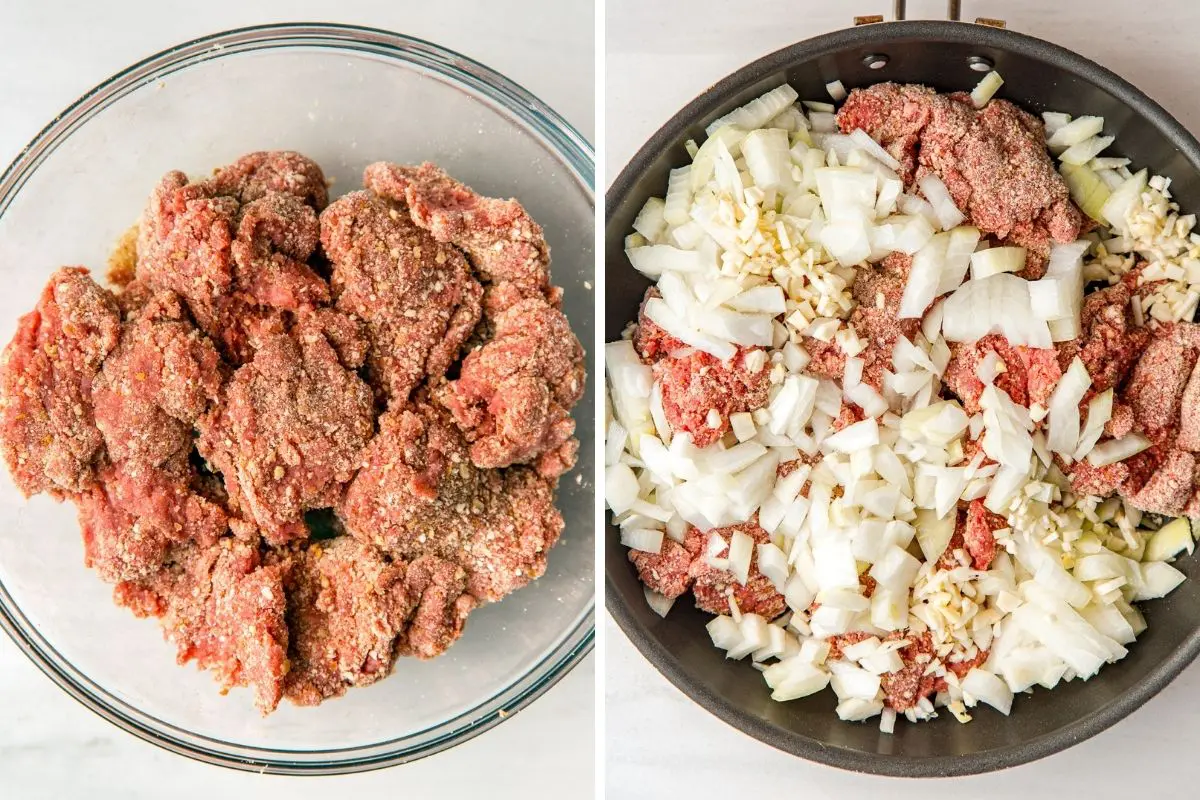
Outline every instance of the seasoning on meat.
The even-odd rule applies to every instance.
[[[52,274],[34,310],[19,320],[16,334],[5,350],[0,363],[0,439],[3,455],[18,488],[27,496],[46,490],[57,496],[87,487],[92,481],[104,441],[94,422],[90,387],[106,357],[118,344],[121,316],[111,293],[95,284],[83,268],[63,268]]]
[[[1068,243],[1079,237],[1083,216],[1070,200],[1069,191],[1046,152],[1043,126],[1037,119],[1005,100],[993,99],[982,109],[975,110],[966,94],[941,95],[925,87],[884,83],[852,91],[838,113],[838,124],[844,133],[861,128],[883,144],[902,164],[902,178],[910,185],[928,169],[941,177],[956,205],[982,233],[1028,248],[1027,265],[1021,276],[1036,279],[1044,273],[1050,242]]]
[[[292,151],[262,151],[245,155],[230,165],[216,172],[212,180],[216,194],[234,197],[241,203],[250,203],[272,192],[290,195],[298,199],[318,212],[324,209],[328,202],[327,182],[322,170],[315,162],[303,155]]]
[[[325,699],[343,694],[351,686],[365,686],[387,676],[394,664],[395,643],[411,613],[413,605],[405,584],[405,563],[390,561],[369,544],[344,536],[326,542],[314,543],[294,557],[287,576],[287,620],[290,633],[288,654],[291,665],[284,684],[284,693],[298,705],[314,705]]]
[[[263,565],[256,546],[226,536],[213,546],[190,544],[177,548],[167,564],[148,578],[119,583],[114,590],[114,600],[142,617],[159,615],[165,636],[176,643],[178,664],[194,660],[204,669],[211,669],[223,687],[248,686],[254,690],[257,705],[264,714],[274,710],[282,695],[284,678],[288,671],[288,628],[285,622],[286,603],[281,566]]]
[[[72,500],[77,509],[86,564],[114,587],[114,600],[140,617],[158,617],[179,658],[213,671],[223,688],[250,686],[264,715],[284,697],[299,705],[313,705],[388,676],[397,657],[435,658],[460,638],[469,612],[541,577],[565,522],[553,503],[558,477],[573,466],[578,446],[569,412],[584,391],[583,350],[558,306],[561,292],[548,283],[548,252],[540,230],[517,203],[480,198],[433,166],[388,168],[413,177],[422,212],[412,211],[405,186],[353,192],[330,205],[321,168],[297,152],[257,152],[198,181],[171,171],[155,186],[138,225],[126,232],[109,262],[114,295],[76,267],[56,271],[0,359],[0,447],[19,490]],[[484,322],[481,276],[488,281],[493,300]],[[415,215],[449,237],[441,242],[413,221]]]
[[[574,467],[578,441],[572,438],[575,426],[569,412],[584,392],[583,350],[563,313],[539,298],[526,298],[505,309],[492,319],[493,331],[490,340],[464,358],[458,378],[449,382],[438,395],[471,442],[470,457],[474,465],[485,468],[505,467],[514,464],[533,464],[541,475],[554,478]]]
[[[495,601],[545,572],[547,552],[557,539],[563,527],[562,517],[553,506],[553,482],[522,466],[502,470],[480,469],[469,461],[466,443],[452,423],[436,408],[421,401],[410,410],[389,413],[380,418],[380,430],[362,455],[362,466],[337,510],[349,533],[397,557],[408,559],[432,553],[462,566],[467,572],[467,591],[483,602]]]
[[[147,577],[161,567],[173,546],[191,543],[200,548],[209,547],[228,530],[226,511],[198,490],[194,469],[183,456],[161,466],[135,461],[107,465],[99,472],[97,482],[73,498],[78,506],[80,525],[83,536],[86,565],[95,569],[103,580],[114,582]]]
[[[561,292],[549,283],[549,250],[540,227],[517,201],[483,197],[429,162],[415,168],[380,162],[368,166],[364,173],[364,185],[378,195],[407,203],[414,222],[440,242],[454,244],[466,253],[479,276],[490,285],[488,312],[494,315],[521,298],[542,297],[557,306]]]
[[[157,294],[123,327],[119,343],[106,360],[92,387],[96,424],[103,435],[108,455],[114,461],[135,460],[154,467],[175,456],[185,457],[192,447],[193,425],[219,393],[224,378],[222,362],[211,341],[192,326],[177,295],[168,291]]]
[[[768,402],[769,370],[763,349],[740,347],[730,362],[723,362],[707,353],[687,347],[642,315],[634,341],[642,360],[653,365],[655,378],[660,382],[664,412],[673,430],[690,433],[695,447],[706,447],[716,442],[730,430],[730,414],[762,408]]]
[[[464,256],[453,247],[439,243],[410,221],[403,206],[363,191],[351,193],[331,204],[321,216],[321,241],[332,267],[331,286],[337,307],[366,321],[371,345],[367,361],[370,377],[377,390],[397,408],[402,406],[415,386],[427,377],[443,377],[480,319],[481,286],[470,275]]]
[[[197,422],[197,449],[222,475],[233,506],[256,521],[268,542],[277,543],[307,535],[302,516],[307,510],[335,505],[359,463],[360,454],[373,432],[373,405],[369,386],[340,363],[336,352],[324,334],[303,330],[267,338],[251,361],[237,370],[222,390],[219,402]]]

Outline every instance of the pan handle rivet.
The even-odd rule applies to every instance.
[[[862,63],[870,69],[875,70],[884,68],[889,62],[889,56],[882,54],[868,54],[862,58]]]
[[[987,72],[992,70],[994,66],[994,62],[989,58],[982,56],[970,56],[967,61],[970,69],[979,72]]]

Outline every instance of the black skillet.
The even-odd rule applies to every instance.
[[[744,662],[726,661],[704,631],[706,616],[681,600],[664,620],[647,607],[640,584],[610,521],[605,532],[607,609],[644,656],[689,697],[729,724],[770,745],[799,756],[849,770],[907,777],[963,775],[1005,768],[1050,755],[1098,733],[1131,713],[1170,682],[1200,651],[1200,568],[1195,557],[1184,557],[1176,564],[1191,578],[1166,599],[1142,604],[1149,626],[1123,661],[1106,667],[1097,677],[1018,697],[1009,718],[982,707],[971,724],[962,725],[946,714],[932,722],[913,726],[900,720],[894,735],[881,735],[875,723],[853,724],[837,720],[832,692],[784,704],[772,702],[763,680]],[[1106,133],[1118,136],[1114,152],[1173,180],[1172,190],[1184,210],[1200,208],[1200,144],[1158,104],[1113,73],[1083,57],[1042,40],[987,25],[945,21],[906,21],[861,25],[800,42],[747,65],[707,90],[668,121],[637,153],[609,189],[606,200],[606,339],[612,341],[633,318],[648,282],[628,264],[622,244],[646,198],[665,193],[668,170],[687,164],[686,139],[703,140],[705,124],[786,80],[806,99],[826,99],[825,84],[838,78],[848,89],[886,80],[923,83],[944,91],[971,89],[991,65],[1006,81],[999,94],[1035,113],[1048,110],[1104,116]]]

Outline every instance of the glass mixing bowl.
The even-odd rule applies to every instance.
[[[301,24],[248,28],[194,40],[138,63],[89,92],[45,128],[0,178],[0,274],[8,287],[0,298],[0,340],[9,340],[19,315],[31,309],[46,278],[61,264],[85,264],[99,273],[116,238],[136,220],[153,184],[171,168],[198,175],[259,149],[296,149],[314,158],[334,181],[334,195],[359,187],[362,169],[370,161],[435,162],[485,195],[518,198],[543,227],[552,249],[554,281],[565,289],[564,307],[581,342],[593,342],[594,154],[587,142],[551,109],[510,80],[456,53],[394,33],[348,26]],[[47,675],[90,709],[147,741],[202,760],[261,772],[333,773],[387,766],[442,750],[486,730],[539,696],[591,650],[594,635],[593,420],[586,400],[577,415],[581,450],[578,468],[562,479],[558,502],[568,524],[542,578],[501,602],[473,612],[463,638],[436,661],[400,660],[392,677],[312,709],[287,705],[263,719],[244,688],[222,696],[209,674],[175,664],[174,651],[153,620],[139,620],[110,601],[110,588],[84,567],[74,508],[40,496],[26,502],[0,468],[0,624]],[[589,352],[587,369],[594,381],[594,360]]]

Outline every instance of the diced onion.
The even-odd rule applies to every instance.
[[[665,617],[673,605],[676,598],[669,598],[645,586],[643,588],[647,604],[661,617]]]
[[[929,172],[917,182],[921,190],[932,206],[942,229],[947,231],[961,224],[965,218],[952,199],[948,190],[940,178],[936,174]]]
[[[1103,118],[1094,116],[1081,116],[1058,128],[1047,140],[1047,146],[1052,150],[1066,149],[1100,133],[1103,128],[1104,122]]]
[[[710,136],[716,131],[727,125],[731,125],[748,130],[760,127],[799,99],[797,92],[789,85],[783,84],[748,103],[715,120],[706,127],[706,134]]]
[[[970,256],[970,266],[972,279],[978,279],[1001,273],[1009,273],[1018,272],[1025,268],[1026,256],[1026,251],[1024,247],[1004,246],[991,248],[975,252]]]
[[[1006,715],[1010,714],[1013,697],[1013,693],[1006,683],[994,674],[979,668],[974,668],[961,680],[961,688],[964,694],[972,696],[976,700],[986,703]]]
[[[993,70],[987,73],[970,93],[971,100],[975,108],[980,109],[986,106],[989,101],[1004,83],[1002,78],[999,73]]]
[[[1151,446],[1151,441],[1142,435],[1134,433],[1130,433],[1120,439],[1113,439],[1096,445],[1087,456],[1087,462],[1096,467],[1101,467],[1122,461],[1139,453]]]

